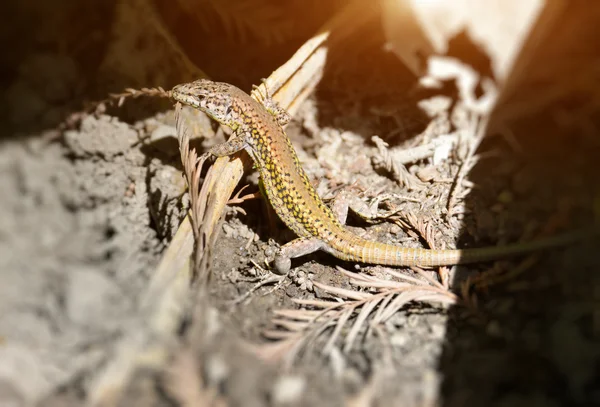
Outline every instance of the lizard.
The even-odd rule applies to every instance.
[[[291,259],[322,250],[342,260],[389,266],[411,266],[430,267],[491,261],[569,244],[590,234],[575,231],[528,242],[492,247],[446,250],[411,248],[364,239],[344,227],[349,205],[342,200],[336,200],[330,209],[319,196],[301,165],[294,148],[283,128],[292,117],[267,94],[261,104],[239,88],[229,84],[201,79],[196,81],[175,86],[170,92],[171,98],[183,104],[202,111],[222,125],[229,127],[233,131],[228,141],[214,146],[205,154],[218,157],[228,156],[244,149],[249,154],[259,172],[264,193],[280,219],[299,237],[280,247],[274,259],[274,271],[282,275],[287,274],[291,268]]]

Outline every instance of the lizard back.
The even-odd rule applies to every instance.
[[[328,235],[333,234],[333,230],[343,230],[342,226],[329,208],[321,199],[314,188],[300,163],[296,153],[288,137],[273,115],[268,112],[264,107],[242,91],[243,96],[237,98],[234,109],[239,113],[239,129],[247,139],[248,145],[246,149],[255,162],[260,174],[268,198],[272,206],[278,215],[286,225],[301,237],[318,237],[326,241]]]

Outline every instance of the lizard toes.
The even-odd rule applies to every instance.
[[[273,272],[280,275],[285,275],[290,271],[291,267],[291,259],[288,257],[280,255],[282,254],[278,254],[275,256],[274,263],[274,268]]]

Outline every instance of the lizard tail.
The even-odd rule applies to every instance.
[[[407,248],[397,245],[369,241],[347,232],[343,239],[344,244],[338,245],[336,241],[330,242],[330,250],[336,257],[349,261],[357,261],[368,264],[377,264],[393,266],[416,266],[429,267],[449,265],[465,264],[497,260],[568,245],[600,235],[600,227],[595,227],[590,229],[578,230],[542,239],[502,246],[456,250],[435,250],[419,248]]]

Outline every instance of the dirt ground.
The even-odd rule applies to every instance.
[[[313,282],[356,290],[336,267],[377,276],[387,275],[384,267],[350,264],[319,253],[294,261],[294,272],[274,292],[270,284],[249,293],[262,277],[271,275],[264,264],[265,254],[294,237],[282,224],[273,220],[263,200],[246,201],[228,212],[212,256],[208,298],[189,303],[175,335],[162,341],[169,344],[160,369],[151,363],[139,363],[114,403],[121,405],[277,405],[528,406],[600,406],[600,242],[597,237],[530,258],[449,268],[449,290],[462,298],[453,306],[411,301],[383,323],[359,334],[352,350],[343,351],[343,339],[324,357],[327,335],[317,338],[291,361],[272,356],[278,342],[266,339],[265,332],[280,329],[272,321],[275,311],[298,307],[291,299],[332,299],[333,295],[315,286]],[[84,115],[72,125],[60,127],[63,117],[81,109],[81,102],[121,89],[122,77],[112,83],[110,72],[90,72],[88,59],[29,39],[29,46],[14,57],[3,81],[4,136],[0,149],[0,406],[67,406],[94,402],[101,379],[123,351],[122,339],[145,331],[148,323],[143,295],[165,251],[187,212],[189,200],[179,158],[173,110],[169,103],[134,100],[124,106]],[[368,199],[384,193],[396,195],[379,209],[393,209],[416,217],[408,229],[386,220],[370,225],[353,216],[348,227],[366,237],[413,247],[424,246],[418,230],[431,228],[438,247],[477,247],[524,240],[557,223],[559,231],[591,224],[600,194],[598,115],[590,112],[588,126],[555,118],[576,115],[588,102],[581,94],[515,122],[486,138],[478,151],[481,157],[458,192],[454,182],[462,164],[455,153],[413,161],[409,172],[424,185],[409,190],[376,164],[379,151],[371,137],[377,135],[393,147],[414,148],[451,132],[463,131],[460,105],[427,118],[417,106],[427,96],[414,91],[414,81],[391,55],[378,49],[365,57],[386,67],[382,71],[353,62],[325,77],[317,92],[305,102],[287,131],[320,195],[330,199],[341,186],[352,185]],[[465,281],[493,270],[508,278],[462,291]],[[252,193],[258,190],[256,173],[250,169],[243,181]],[[108,40],[108,25],[99,24],[93,41]],[[454,214],[448,215],[447,202],[452,193],[459,196]],[[200,149],[215,142],[214,134],[194,145]],[[409,269],[396,269],[409,276],[423,278]],[[438,279],[436,270],[426,271],[430,279]]]

